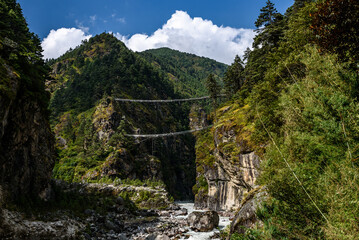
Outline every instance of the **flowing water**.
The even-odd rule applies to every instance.
[[[200,240],[213,239],[212,237],[216,234],[214,233],[219,233],[219,230],[217,229],[215,229],[210,232],[198,232],[190,231],[185,234],[191,236],[187,239],[194,240]],[[194,207],[194,203],[182,202],[178,202],[177,204],[182,208],[183,208],[187,209],[188,213],[186,216],[178,216],[175,218],[187,218],[190,213],[194,211],[202,211],[200,210],[195,210]],[[230,224],[230,222],[229,217],[222,217],[220,216],[219,224],[219,228],[221,230],[223,229]],[[181,238],[184,239],[186,238]]]

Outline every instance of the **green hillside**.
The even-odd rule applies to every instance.
[[[111,35],[105,33],[94,37],[77,48],[68,52],[58,59],[49,62],[52,68],[52,78],[47,85],[53,92],[50,107],[52,114],[52,123],[58,143],[59,160],[54,169],[54,177],[70,181],[99,181],[103,179],[130,179],[164,181],[172,194],[176,197],[182,197],[189,198],[192,194],[190,190],[195,178],[193,140],[192,136],[183,136],[174,138],[139,141],[124,135],[128,133],[164,133],[188,129],[188,117],[184,106],[171,104],[125,103],[116,102],[114,98],[151,99],[162,99],[179,98],[183,96],[174,93],[172,85],[160,72],[148,63],[140,56],[126,48],[124,44]]]
[[[125,45],[110,34],[102,34],[92,38],[87,42],[74,50],[67,53],[58,59],[53,65],[53,70],[55,81],[64,84],[60,91],[56,91],[51,102],[51,107],[54,111],[55,116],[62,112],[70,110],[83,111],[93,107],[105,95],[122,98],[155,99],[166,99],[175,97],[171,84],[165,79],[161,77],[159,72],[155,70],[142,58],[128,49]]]
[[[173,84],[175,92],[187,96],[202,96],[207,95],[207,91],[205,87],[205,80],[211,72],[213,74],[221,81],[228,66],[227,65],[208,58],[196,56],[197,55],[185,53],[167,48],[160,48],[144,51],[139,54],[150,62],[151,62],[153,66],[157,67],[166,77]]]
[[[239,74],[243,79],[237,92],[232,95],[232,99],[217,111],[217,120],[210,132],[198,134],[197,147],[198,182],[194,189],[200,198],[209,193],[207,183],[203,181],[207,169],[222,163],[216,157],[225,156],[235,164],[240,158],[241,151],[245,153],[249,150],[261,157],[261,174],[257,183],[263,185],[267,194],[256,213],[255,218],[260,222],[247,228],[245,220],[237,218],[244,225],[238,226],[237,233],[230,239],[358,239],[359,234],[358,221],[359,156],[358,93],[359,74],[358,76],[359,43],[358,30],[359,2],[352,0],[345,1],[337,0],[318,1],[304,0],[296,0],[284,15],[278,12],[271,1],[267,1],[255,23],[257,28],[252,50],[247,50],[245,56],[246,64]],[[222,137],[227,137],[220,145],[215,145]],[[228,134],[233,134],[232,141],[228,141]],[[241,200],[243,204],[248,200],[248,196]],[[245,210],[239,206],[238,213]]]

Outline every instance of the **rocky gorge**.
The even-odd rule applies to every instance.
[[[139,240],[160,239],[203,239],[211,237],[218,238],[220,232],[216,229],[218,224],[221,229],[229,224],[229,217],[221,217],[220,223],[217,213],[202,211],[198,212],[194,211],[193,203],[175,203],[167,201],[167,192],[161,188],[124,186],[120,185],[116,186],[105,184],[70,184],[58,181],[51,183],[56,194],[55,201],[64,201],[69,195],[71,203],[81,200],[80,205],[75,208],[67,208],[50,204],[46,207],[47,211],[40,211],[30,216],[18,211],[3,209],[1,216],[1,222],[0,235],[1,239],[107,239],[135,239]],[[132,191],[139,192],[145,190],[161,196],[163,204],[149,209],[139,209],[132,205],[129,199],[120,197],[116,193]],[[202,229],[197,229],[199,223]],[[135,201],[136,196],[130,199]],[[205,214],[209,214],[204,220]],[[196,221],[196,216],[200,216]]]
[[[45,109],[38,100],[22,94],[24,87],[14,68],[2,63],[0,67],[3,71],[4,77],[8,79],[7,85],[8,89],[7,95],[0,95],[0,105],[2,106],[0,112],[0,148],[1,152],[0,157],[0,191],[1,201],[10,201],[17,199],[21,196],[31,195],[39,197],[45,200],[49,198],[49,181],[51,177],[51,171],[54,165],[55,157],[54,140],[47,117],[44,114]]]
[[[252,226],[256,222],[255,211],[258,205],[254,201],[260,188],[257,183],[259,160],[247,138],[251,131],[237,122],[240,116],[226,116],[245,112],[237,106],[226,106],[218,110],[219,121],[211,128],[194,136],[188,135],[159,139],[132,139],[129,134],[142,132],[173,132],[187,129],[188,125],[193,129],[209,126],[212,118],[194,105],[129,104],[116,102],[116,98],[170,99],[190,97],[194,94],[206,92],[202,79],[210,72],[222,76],[227,66],[212,60],[167,49],[149,51],[142,55],[133,52],[111,34],[104,33],[94,37],[57,59],[49,60],[45,65],[37,38],[29,32],[19,6],[14,0],[5,5],[9,23],[6,36],[0,35],[0,74],[0,239],[191,239],[224,238],[224,232],[238,232],[236,227],[229,228],[230,218],[235,220],[236,225]],[[14,32],[19,21],[23,23],[22,35]],[[195,194],[195,203],[177,203],[173,200],[192,200]],[[185,77],[191,80],[186,82],[177,81]],[[192,107],[192,112],[188,120],[188,111]],[[189,91],[193,85],[199,89]]]
[[[207,209],[217,211],[223,211],[234,215],[232,217],[233,221],[229,232],[229,236],[235,232],[244,232],[246,228],[253,228],[256,224],[260,224],[256,215],[257,210],[266,196],[265,189],[256,182],[260,172],[260,158],[254,151],[254,146],[249,137],[252,130],[251,125],[246,119],[246,114],[248,107],[240,107],[236,104],[227,104],[218,109],[216,114],[218,118],[213,127],[206,133],[198,133],[196,136],[197,141],[196,146],[197,181],[194,190],[196,192],[195,199],[195,207],[199,209]],[[207,126],[206,117],[202,110],[193,109],[191,121],[194,125]]]

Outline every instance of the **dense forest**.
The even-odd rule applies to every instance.
[[[30,32],[19,4],[12,0],[1,0],[0,5],[0,166],[0,213],[1,206],[21,199],[37,197],[45,189],[51,177],[51,172],[54,162],[54,150],[52,133],[48,123],[49,115],[48,106],[50,95],[45,89],[44,83],[49,71],[42,58],[42,49],[40,45],[40,40],[35,34]]]
[[[48,69],[46,67],[42,58],[42,49],[40,45],[40,39],[33,33],[29,32],[29,30],[21,9],[20,5],[13,1],[1,1],[0,12],[0,52],[1,56],[0,61],[0,70],[1,78],[0,85],[1,95],[6,98],[13,100],[16,96],[11,92],[13,91],[7,71],[12,71],[17,77],[21,78],[21,92],[29,97],[40,100],[40,101],[45,109],[47,106],[49,95],[45,92],[44,85],[44,80],[48,74]]]
[[[205,85],[205,80],[209,74],[214,74],[217,79],[221,80],[228,66],[226,65],[207,58],[197,56],[193,54],[184,53],[167,48],[160,48],[145,51],[140,53],[144,58],[155,66],[157,66],[162,73],[166,76],[173,85],[175,92],[183,95],[184,96],[203,96],[207,94],[207,91]]]
[[[212,66],[212,70],[223,76],[226,66],[212,60],[167,49],[154,50],[153,53],[138,54],[133,52],[111,34],[104,33],[88,40],[78,47],[69,51],[58,59],[47,62],[51,69],[51,77],[47,82],[47,89],[53,93],[50,104],[51,114],[51,122],[57,139],[58,161],[54,169],[54,177],[71,182],[88,181],[92,182],[103,181],[112,181],[119,179],[133,181],[163,181],[172,195],[176,198],[192,198],[191,188],[194,183],[195,174],[194,159],[194,138],[190,135],[162,139],[145,139],[140,141],[125,135],[127,134],[142,133],[142,134],[175,132],[189,129],[188,115],[190,104],[184,103],[151,104],[147,103],[125,103],[117,102],[114,98],[147,99],[168,99],[192,97],[198,93],[186,90],[199,85],[208,72],[204,71],[207,65]],[[190,73],[183,70],[187,61],[196,66],[197,70]],[[171,65],[172,77],[180,80],[172,81],[165,70],[167,65]],[[188,59],[184,62],[176,62],[168,59],[184,58]],[[154,63],[155,53],[161,53]],[[206,87],[202,86],[198,91],[203,93]],[[146,56],[148,60],[141,56]]]
[[[359,16],[359,2],[354,0],[332,0],[320,1],[298,0],[283,14],[279,13],[272,2],[268,0],[262,9],[255,24],[257,28],[252,49],[248,49],[244,56],[244,64],[238,57],[223,78],[228,94],[232,99],[225,104],[246,112],[237,116],[240,123],[246,131],[238,131],[237,135],[246,134],[241,138],[248,139],[248,131],[250,135],[248,142],[262,159],[259,183],[265,187],[268,197],[262,207],[256,212],[263,225],[238,236],[233,239],[356,239],[358,235],[358,196],[359,192],[358,149],[359,144],[358,117],[358,56],[359,37],[358,32]],[[241,78],[230,77],[236,68]],[[226,113],[219,119],[227,118],[230,122],[233,116]],[[197,151],[206,145],[197,143]],[[198,161],[203,163],[207,158],[202,156]],[[237,87],[236,93],[230,90]],[[199,139],[205,142],[202,135]]]
[[[34,237],[41,228],[48,235],[47,212],[39,222],[33,213],[24,221],[21,207],[40,201],[40,209],[46,201],[57,202],[61,208],[61,195],[66,197],[65,203],[82,211],[78,216],[70,213],[63,223],[91,219],[92,231],[88,222],[72,232],[99,235],[99,230],[93,230],[94,222],[99,226],[106,224],[104,233],[111,232],[121,233],[127,225],[136,225],[127,233],[130,238],[140,223],[158,223],[159,216],[151,208],[175,207],[167,192],[176,199],[194,199],[198,204],[211,203],[205,207],[220,211],[223,205],[237,216],[243,206],[257,194],[261,196],[255,215],[254,227],[222,230],[219,236],[236,240],[265,239],[357,239],[359,235],[358,221],[359,209],[359,89],[359,2],[355,0],[298,0],[282,15],[271,1],[267,0],[255,22],[256,32],[252,47],[247,49],[242,57],[236,56],[231,67],[206,58],[165,48],[135,53],[111,34],[103,33],[83,42],[57,59],[43,61],[39,38],[29,30],[19,4],[14,0],[0,0],[0,237],[12,238],[11,231],[20,231],[25,237],[31,230]],[[210,95],[212,111],[209,116],[197,105],[170,103],[166,104],[120,103],[115,98],[148,99],[168,99],[194,97]],[[87,201],[83,196],[84,191],[60,193],[54,186],[59,183],[69,189],[74,184],[101,183],[106,187],[94,192],[96,202]],[[158,139],[134,139],[127,134],[137,133],[164,133],[186,130],[191,126],[209,128],[194,134]],[[233,179],[222,179],[226,170],[242,186],[227,196],[223,189],[234,187],[228,183]],[[104,195],[109,183],[114,188],[124,184],[126,189],[116,193],[110,192],[111,198],[117,198],[107,203]],[[155,191],[136,192],[135,186],[163,190],[166,200]],[[102,217],[89,208],[100,209],[102,205],[112,216]],[[117,228],[111,224],[119,213],[125,216]],[[64,209],[60,209],[56,216],[55,228],[61,227],[57,217],[64,215]],[[258,159],[258,164],[242,166],[245,161],[252,162]],[[226,102],[218,101],[219,94],[225,94]],[[166,228],[175,228],[170,217]],[[226,206],[229,197],[237,200]],[[221,195],[214,193],[216,188],[223,190]],[[126,216],[137,211],[130,220]],[[30,229],[31,221],[35,221],[35,227]],[[137,212],[142,205],[146,210]],[[173,209],[167,209],[170,216]],[[212,178],[209,186],[208,175]],[[20,221],[23,227],[19,230]]]

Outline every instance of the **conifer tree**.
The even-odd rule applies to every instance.
[[[264,47],[269,46],[274,46],[278,43],[280,38],[283,34],[283,20],[283,15],[279,13],[274,6],[274,4],[269,0],[265,3],[267,4],[259,11],[261,12],[256,21],[254,25],[258,28],[255,30],[258,34],[254,39],[253,46],[257,48],[260,46]]]
[[[244,70],[243,63],[240,57],[237,55],[232,65],[228,68],[223,80],[224,84],[225,92],[228,97],[230,97],[234,94],[239,90],[240,90],[244,83]]]
[[[214,110],[217,106],[217,99],[219,95],[220,89],[220,87],[217,81],[212,73],[207,77],[207,78],[205,83],[211,99],[213,104],[213,106]]]
[[[247,62],[249,58],[251,51],[251,50],[248,46],[247,48],[244,52],[243,59],[244,62]]]
[[[267,5],[260,9],[261,12],[257,19],[255,23],[255,25],[257,28],[258,29],[263,26],[265,27],[273,23],[275,18],[278,13],[274,6],[274,4],[269,0],[267,0],[266,4]]]

